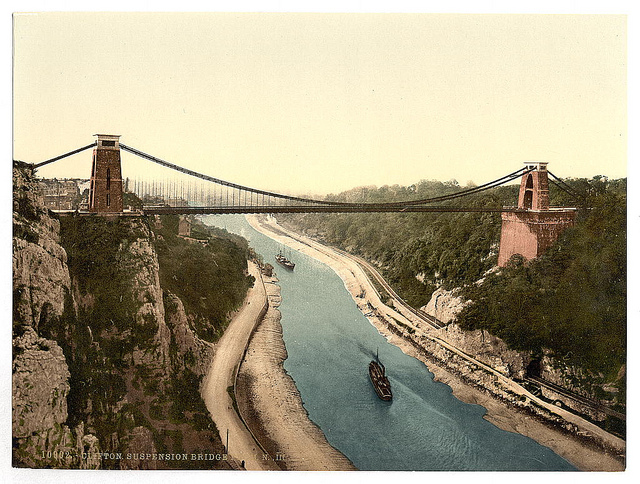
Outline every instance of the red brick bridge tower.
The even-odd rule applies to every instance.
[[[549,186],[547,166],[547,162],[525,162],[527,170],[533,170],[524,174],[521,181],[518,203],[518,212],[502,212],[502,227],[498,263],[500,267],[506,266],[512,255],[521,254],[527,261],[536,258],[549,248],[563,231],[574,224],[576,213],[576,208],[549,207]]]
[[[89,196],[89,211],[100,213],[123,212],[123,189],[119,140],[120,135],[97,134],[97,142],[96,147],[93,151],[93,158]]]

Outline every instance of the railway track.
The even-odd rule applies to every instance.
[[[446,324],[434,317],[420,310],[413,307],[404,301],[393,289],[371,264],[359,257],[348,253],[340,249],[334,248],[339,253],[355,262],[365,269],[365,274],[369,273],[384,289],[394,300],[394,301],[413,314],[436,329],[440,329],[446,326]]]
[[[611,416],[615,417],[623,421],[626,421],[626,415],[603,405],[598,402],[571,391],[541,378],[535,377],[527,377],[523,380],[528,383],[541,386],[553,391],[565,397],[570,399]]]
[[[351,260],[360,266],[367,277],[372,276],[386,292],[393,298],[396,303],[436,329],[440,329],[446,326],[446,324],[434,317],[424,312],[412,307],[401,298],[371,264],[359,257],[348,253],[335,247],[331,249]],[[600,411],[624,421],[626,420],[626,415],[580,395],[550,382],[536,377],[527,377],[523,381],[534,385],[543,386],[563,396]],[[296,240],[307,245],[301,238],[293,237]],[[472,356],[465,353],[465,356],[471,360],[475,360]],[[292,235],[280,231],[282,235],[290,236]],[[514,383],[516,383],[513,379],[508,379]],[[484,366],[486,365],[476,362]]]

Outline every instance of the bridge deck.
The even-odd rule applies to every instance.
[[[404,213],[427,212],[443,213],[448,212],[490,212],[497,213],[519,211],[514,207],[502,208],[454,207],[436,206],[399,206],[395,207],[383,205],[379,206],[373,205],[331,206],[292,205],[290,206],[230,206],[208,207],[144,207],[143,213],[149,215],[174,214],[245,214],[254,213],[258,214],[283,213],[378,213],[382,212],[389,213]]]
[[[72,215],[89,216],[93,215],[124,216],[165,215],[167,214],[186,215],[225,214],[266,214],[289,213],[418,213],[422,212],[443,213],[453,212],[462,213],[466,212],[479,213],[486,213],[517,212],[522,210],[513,207],[497,208],[455,207],[400,206],[396,207],[383,206],[379,207],[366,205],[356,205],[352,206],[229,206],[207,207],[145,207],[141,210],[126,210],[122,212],[105,212],[100,214],[83,210],[58,210],[52,209],[51,211],[59,215]]]

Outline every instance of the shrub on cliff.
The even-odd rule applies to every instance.
[[[122,245],[134,240],[148,238],[150,233],[144,223],[132,223],[131,219],[121,218],[111,220],[99,216],[94,217],[61,217],[61,242],[67,252],[69,269],[81,294],[90,295],[93,304],[81,305],[81,318],[89,318],[93,332],[99,332],[106,328],[115,327],[121,330],[129,328],[140,305],[132,299],[131,274],[126,273],[125,269],[119,260]]]
[[[179,297],[194,324],[197,334],[203,339],[212,342],[218,339],[226,327],[229,314],[240,306],[253,282],[253,277],[246,274],[247,267],[248,247],[246,241],[219,229],[208,230],[199,226],[200,232],[208,234],[207,245],[185,240],[177,236],[177,216],[162,216],[162,228],[157,229],[156,247],[160,268],[160,282],[163,289],[172,293]]]
[[[321,235],[326,242],[362,256],[377,264],[384,276],[401,296],[413,306],[419,307],[427,304],[433,291],[442,284],[449,288],[472,282],[478,279],[497,262],[495,247],[500,235],[500,215],[495,213],[369,213],[365,214],[312,214],[279,216],[282,220],[292,223],[302,230]],[[429,198],[457,192],[469,187],[462,187],[454,180],[447,182],[423,181],[409,187],[389,186],[378,188],[358,188],[327,198],[358,203],[370,203]],[[517,186],[501,187],[450,202],[449,206],[458,207],[464,206],[497,208],[511,204],[517,197]]]

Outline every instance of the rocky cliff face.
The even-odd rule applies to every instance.
[[[617,403],[616,394],[607,391],[607,386],[602,384],[597,375],[588,374],[583,369],[570,366],[554,358],[547,352],[539,359],[529,353],[512,350],[500,339],[483,330],[464,331],[455,322],[456,316],[466,304],[458,295],[458,290],[448,291],[441,288],[434,292],[430,301],[422,310],[448,325],[437,331],[435,335],[511,378],[522,379],[532,372],[537,376],[566,389],[593,400],[599,400],[609,404]],[[560,402],[564,405],[597,421],[603,421],[607,417],[604,413],[544,387],[541,390],[542,396],[552,401]]]
[[[127,454],[194,451],[221,452],[221,444],[199,394],[200,377],[206,372],[213,348],[198,338],[179,298],[163,291],[160,284],[158,258],[154,248],[154,235],[146,219],[137,217],[108,220],[98,217],[69,217],[59,220],[44,208],[38,185],[29,168],[14,163],[13,312],[13,465],[23,467],[90,468],[166,468],[171,464],[127,457]]]
[[[458,290],[449,291],[439,287],[432,295],[430,300],[427,305],[422,307],[421,310],[435,317],[444,323],[448,323],[455,319],[456,316],[463,308],[468,303],[458,296]]]
[[[174,366],[180,366],[181,362],[187,361],[191,370],[200,377],[204,377],[209,369],[209,364],[213,355],[213,347],[209,344],[197,337],[190,324],[182,302],[178,297],[170,293],[165,293],[166,323],[170,329],[173,352],[172,359]]]
[[[68,417],[67,398],[70,391],[68,366],[61,347],[54,341],[38,336],[39,328],[62,316],[71,286],[66,252],[60,245],[59,222],[49,216],[43,205],[38,184],[30,175],[29,169],[14,166],[13,245],[13,305],[12,422],[14,449],[13,461],[15,466],[40,467],[98,468],[100,464],[94,459],[81,457],[83,453],[99,454],[98,440],[94,435],[85,434],[83,422],[78,422],[73,431],[67,424]]]
[[[26,327],[23,334],[16,336],[13,341],[14,355],[12,371],[13,375],[12,385],[14,402],[13,411],[13,434],[15,438],[26,438],[33,433],[62,424],[66,421],[67,413],[67,403],[65,398],[69,391],[68,379],[70,374],[61,348],[53,341],[38,337],[36,333],[32,327]]]
[[[468,331],[460,329],[457,325],[452,323],[441,329],[436,332],[437,336],[476,358],[480,361],[490,366],[505,375],[514,378],[524,378],[527,366],[530,361],[530,355],[509,349],[505,343],[500,339],[483,330]]]
[[[138,341],[136,330],[143,330],[148,324],[152,324],[156,327],[151,341],[138,344],[133,348],[132,357],[132,365],[141,365],[159,371],[168,368],[169,360],[169,344],[171,339],[169,329],[165,323],[165,314],[162,289],[160,285],[158,259],[152,244],[152,234],[148,227],[139,218],[131,221],[134,226],[134,231],[140,231],[142,236],[132,241],[126,240],[120,243],[116,256],[117,263],[120,271],[130,277],[131,296],[137,309],[134,313],[134,321],[132,328],[134,339]]]
[[[70,291],[70,279],[67,263],[67,254],[60,244],[60,222],[50,217],[44,207],[39,185],[29,174],[27,170],[14,167],[13,173],[14,185],[13,216],[13,270],[14,318],[37,329],[40,323],[48,319],[61,316],[64,308],[65,295]]]
[[[459,297],[457,289],[450,291],[440,288],[433,293],[428,304],[420,309],[425,312],[435,317],[448,325],[436,332],[438,337],[461,349],[465,352],[473,356],[480,361],[494,368],[508,377],[523,378],[530,360],[530,355],[511,350],[507,346],[502,340],[483,330],[465,331],[455,324],[455,318],[468,302]]]

